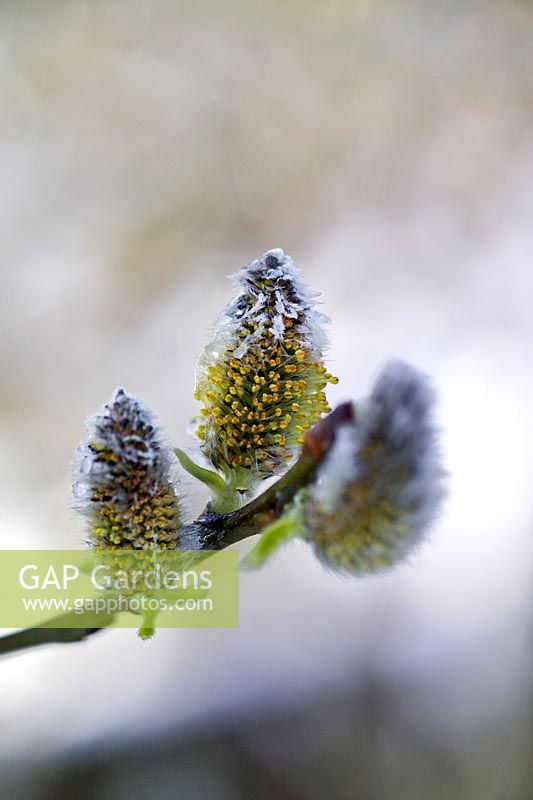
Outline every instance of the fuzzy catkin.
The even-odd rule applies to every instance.
[[[304,536],[313,544],[316,554],[327,566],[342,572],[357,574],[381,571],[404,559],[421,540],[438,510],[443,498],[443,471],[440,465],[435,430],[432,423],[433,393],[424,376],[406,364],[395,362],[386,367],[379,378],[369,399],[357,409],[356,423],[343,428],[320,470],[316,486],[303,503]]]
[[[75,478],[73,493],[78,509],[88,517],[89,543],[96,550],[129,548],[134,549],[173,549],[178,546],[180,517],[179,501],[171,476],[171,453],[163,441],[150,413],[142,403],[119,388],[115,392],[110,403],[104,406],[103,412],[89,421],[87,439],[80,445],[74,466]]]
[[[325,393],[326,385],[338,381],[326,371],[323,361],[326,342],[324,326],[328,319],[315,310],[317,296],[304,286],[291,258],[276,248],[237,272],[236,279],[241,291],[219,318],[213,339],[199,359],[195,397],[202,403],[201,418],[197,431],[203,453],[234,488],[249,489],[260,480],[281,472],[293,457],[306,431],[324,413],[330,410]]]

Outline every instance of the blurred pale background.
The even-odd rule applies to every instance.
[[[53,797],[259,798],[370,798],[526,800],[533,795],[531,583],[532,481],[531,371],[533,271],[533,5],[529,1],[354,0],[258,2],[4,0],[0,6],[0,126],[2,273],[0,300],[0,548],[80,547],[84,528],[70,507],[69,464],[85,418],[120,384],[152,405],[174,443],[190,448],[186,425],[197,409],[192,396],[195,361],[214,319],[233,293],[225,276],[272,247],[284,247],[323,296],[323,310],[332,318],[330,366],[342,381],[330,391],[331,402],[364,395],[386,358],[403,357],[434,376],[451,492],[444,514],[411,564],[380,577],[346,581],[323,571],[303,545],[290,547],[263,573],[242,576],[242,627],[233,631],[161,631],[151,643],[140,643],[131,630],[102,633],[87,643],[23,654],[0,662],[0,796],[25,800]],[[205,495],[188,489],[191,515],[201,510]]]

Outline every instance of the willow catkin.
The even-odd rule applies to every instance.
[[[338,382],[324,367],[324,352],[327,344],[324,328],[328,318],[316,311],[317,296],[304,285],[292,259],[276,248],[240,270],[235,277],[241,291],[220,316],[212,341],[199,359],[195,397],[202,403],[201,418],[197,431],[203,453],[234,488],[246,491],[263,479],[281,473],[296,452],[306,430],[325,412],[330,410],[325,393],[326,384]]]
[[[394,362],[388,365],[379,378],[369,399],[357,408],[356,423],[347,425],[341,429],[331,450],[320,469],[315,487],[305,497],[302,507],[304,537],[312,544],[317,555],[327,566],[339,571],[358,574],[381,571],[404,559],[421,540],[439,508],[443,497],[443,471],[440,465],[435,429],[432,421],[433,393],[424,376],[408,365]]]
[[[73,492],[78,509],[88,517],[88,536],[90,545],[96,549],[173,549],[178,546],[180,517],[179,499],[171,476],[171,452],[163,441],[150,413],[141,402],[119,388],[115,392],[110,403],[104,406],[103,411],[88,422],[88,436],[79,447],[74,467],[75,477]]]

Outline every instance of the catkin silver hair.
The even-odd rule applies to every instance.
[[[73,494],[77,506],[89,519],[89,543],[97,549],[111,549],[130,548],[139,549],[174,548],[178,547],[180,515],[179,501],[171,474],[172,455],[169,447],[165,444],[149,410],[138,400],[119,388],[115,392],[110,403],[104,406],[103,411],[88,421],[88,436],[79,447],[74,466],[74,479]]]
[[[434,396],[425,376],[407,364],[393,361],[382,371],[368,400],[357,406],[356,422],[341,429],[333,446],[319,472],[317,484],[305,501],[303,508],[306,538],[312,543],[319,558],[332,568],[351,573],[365,573],[383,570],[404,559],[421,540],[437,512],[444,496],[443,483],[444,473],[441,466],[436,434],[432,419]]]

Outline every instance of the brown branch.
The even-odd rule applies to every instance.
[[[319,465],[331,448],[339,428],[353,419],[354,411],[352,403],[343,403],[309,430],[305,436],[300,457],[286,474],[262,494],[240,509],[224,515],[214,514],[208,506],[199,518],[192,523],[183,527],[180,532],[180,547],[184,550],[220,550],[261,532],[263,528],[280,517],[283,511],[301,489],[313,482]],[[79,628],[83,616],[66,614],[55,618],[40,626],[12,633],[0,639],[0,656],[44,644],[63,644],[82,641],[110,624],[114,615],[108,615],[100,628]],[[64,626],[71,616],[77,627]],[[60,620],[62,627],[52,627]]]
[[[353,419],[354,413],[353,403],[347,402],[338,406],[309,430],[305,436],[300,457],[290,470],[280,479],[262,494],[240,509],[224,515],[213,514],[208,508],[191,527],[195,536],[199,537],[199,549],[223,549],[229,545],[259,533],[267,525],[276,520],[301,489],[311,483],[314,479],[319,465],[331,448],[338,430]]]
[[[71,613],[58,616],[40,626],[19,631],[0,638],[0,656],[16,652],[20,650],[51,643],[63,644],[82,641],[106,627],[111,623],[114,615],[107,615],[102,618],[102,627],[94,628],[69,627],[65,624],[71,620],[78,625],[84,618]],[[62,627],[53,627],[59,623]]]

